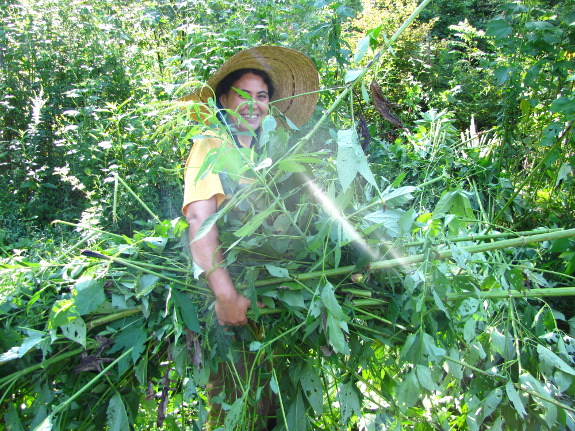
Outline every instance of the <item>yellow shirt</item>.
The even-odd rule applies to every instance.
[[[199,177],[200,169],[210,151],[219,148],[222,144],[222,139],[215,136],[203,136],[205,137],[195,139],[184,168],[184,197],[182,211],[184,214],[188,204],[197,201],[209,199],[215,195],[218,207],[227,198],[219,175],[209,170]]]

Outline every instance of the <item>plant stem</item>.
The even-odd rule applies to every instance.
[[[123,241],[125,241],[125,237],[105,231],[102,230],[88,225],[73,223],[61,220],[55,220],[51,223],[65,224],[64,225],[72,226],[99,233],[110,236],[110,237]]]
[[[463,247],[460,248],[461,251],[469,253],[482,253],[495,250],[507,248],[519,247],[539,242],[555,240],[563,238],[575,237],[575,229],[568,229],[549,233],[527,236],[494,242]],[[256,287],[261,287],[274,285],[288,282],[294,280],[302,281],[315,279],[323,277],[329,277],[345,275],[349,274],[358,269],[353,265],[343,267],[300,274],[285,278],[278,278],[258,280],[252,284]],[[369,266],[369,270],[374,271],[388,269],[398,267],[406,267],[413,264],[422,262],[429,258],[428,254],[419,254],[415,255],[373,262]],[[441,251],[436,251],[434,259],[447,259],[451,258],[453,254],[451,250],[445,250]]]
[[[18,371],[11,374],[0,379],[0,387],[6,382],[14,379],[18,379],[25,375],[29,374],[39,369],[46,368],[51,365],[58,362],[66,359],[70,357],[78,355],[84,351],[84,348],[79,348],[74,350],[54,356],[46,360],[41,363],[31,366],[23,370]]]
[[[112,314],[90,321],[87,325],[90,329],[100,325],[104,324],[126,317],[136,314],[143,311],[139,308],[130,309],[124,310],[120,312]]]
[[[100,253],[94,252],[88,250],[83,253],[88,256],[99,258],[111,261],[125,266],[131,268],[136,269],[145,273],[157,276],[158,277],[189,288],[193,288],[196,292],[201,293],[207,294],[212,292],[208,288],[204,288],[200,286],[191,285],[172,277],[170,277],[161,273],[153,271],[147,268],[150,265],[143,264],[145,265],[135,264],[134,262],[115,257],[105,255]]]
[[[157,222],[161,222],[157,215],[151,211],[151,210],[142,200],[125,182],[121,177],[116,174],[114,174],[114,178],[118,180],[126,189],[142,206]]]
[[[450,301],[454,301],[464,299],[471,297],[476,297],[482,299],[494,299],[517,298],[531,298],[554,297],[575,296],[575,287],[560,287],[556,288],[550,288],[518,290],[500,290],[492,291],[470,292],[464,292],[448,293],[445,298]],[[425,298],[428,301],[433,301],[433,297],[430,296]]]

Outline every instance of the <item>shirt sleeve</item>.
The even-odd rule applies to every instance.
[[[219,207],[225,199],[225,195],[222,183],[219,174],[208,171],[198,178],[197,177],[201,167],[207,155],[211,149],[217,148],[221,145],[221,141],[217,138],[201,138],[194,141],[193,145],[186,162],[184,170],[184,195],[182,212],[185,216],[186,206],[192,202],[209,199],[215,195],[217,200],[217,204]]]

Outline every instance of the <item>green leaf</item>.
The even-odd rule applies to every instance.
[[[366,54],[370,44],[371,35],[367,35],[358,41],[357,46],[354,58],[354,63],[358,64],[365,55]]]
[[[564,115],[571,115],[575,114],[575,102],[572,98],[566,97],[560,97],[553,101],[550,107],[550,111],[556,113],[560,113]]]
[[[73,299],[75,308],[80,315],[88,314],[96,310],[106,299],[106,297],[102,282],[95,280],[91,277],[83,277],[78,279],[75,285]]]
[[[243,396],[234,401],[230,409],[226,414],[224,422],[226,430],[234,430],[239,423],[242,417],[242,412],[245,407],[245,400]]]
[[[258,351],[262,347],[262,343],[258,341],[252,341],[249,346],[249,350],[253,352],[254,351]]]
[[[265,266],[269,273],[274,277],[283,278],[287,278],[289,277],[289,273],[287,269],[273,265],[269,264],[265,264]]]
[[[487,23],[487,27],[486,36],[494,37],[497,39],[501,39],[511,35],[512,33],[512,28],[508,22],[504,20],[500,19],[495,19],[497,20],[492,20]]]
[[[197,315],[197,308],[188,295],[176,289],[172,289],[171,293],[174,300],[174,303],[178,310],[187,328],[192,331],[197,332],[201,332],[200,324]]]
[[[106,423],[109,431],[122,431],[129,430],[130,426],[125,406],[121,397],[117,392],[109,401],[108,408],[106,413],[107,419]]]
[[[136,298],[139,298],[148,294],[153,290],[156,284],[160,279],[160,277],[152,274],[146,274],[141,276],[138,282],[137,289]]]
[[[4,420],[7,430],[12,431],[24,431],[24,427],[23,427],[17,412],[15,408],[13,403],[9,402],[8,404],[8,408],[4,416]]]
[[[315,413],[319,416],[323,414],[323,388],[319,377],[315,369],[310,364],[306,364],[302,372],[300,382],[304,393]]]
[[[473,218],[473,212],[469,198],[469,193],[459,190],[453,190],[444,194],[437,203],[433,213],[437,215],[442,215],[451,213],[466,218]]]
[[[344,331],[347,332],[347,325],[345,322],[335,319],[332,314],[328,314],[326,321],[327,332],[328,338],[330,344],[333,348],[336,353],[345,354],[349,354],[350,350],[347,342],[345,338]]]
[[[61,330],[65,337],[80,344],[84,347],[86,347],[86,333],[87,329],[84,320],[80,317],[78,317],[64,325],[60,326]]]
[[[524,404],[518,392],[511,381],[508,381],[506,385],[506,393],[509,399],[512,403],[515,409],[519,415],[523,417],[527,415]]]
[[[270,133],[274,131],[277,126],[277,121],[273,116],[269,115],[262,120],[260,138],[258,143],[261,146],[265,145],[270,139]]]
[[[570,366],[562,359],[557,355],[539,343],[537,346],[537,351],[541,362],[549,366],[554,367],[568,374],[575,375],[575,370]]]
[[[471,342],[475,337],[476,324],[476,320],[472,318],[468,318],[464,325],[463,334],[464,339],[467,343]]]
[[[269,215],[275,211],[275,202],[263,211],[259,213],[255,216],[243,226],[241,228],[234,232],[234,236],[241,237],[248,236],[254,233],[261,225]]]
[[[416,375],[420,385],[426,389],[430,391],[436,391],[439,389],[437,385],[432,376],[431,372],[429,368],[422,365],[418,364],[415,368]]]
[[[358,143],[357,133],[355,129],[338,130],[337,173],[344,192],[348,188],[359,172],[371,185],[376,186],[376,181],[371,171],[366,157],[361,147]]]
[[[404,412],[409,408],[415,405],[418,401],[421,395],[421,391],[419,387],[416,375],[414,370],[406,375],[397,387],[396,393],[397,401],[401,411]]]
[[[214,226],[221,215],[221,212],[217,211],[206,218],[196,233],[192,241],[192,243],[204,237],[212,228]]]
[[[348,320],[348,316],[344,314],[342,309],[334,293],[334,287],[327,281],[322,290],[321,297],[322,301],[324,305],[334,317],[335,319],[344,321]]]
[[[39,425],[35,427],[33,431],[51,431],[53,427],[52,422],[52,416],[48,415]]]
[[[278,168],[281,170],[288,172],[306,172],[307,168],[303,165],[291,159],[285,159],[287,160],[282,160],[278,162]]]
[[[347,71],[346,72],[344,79],[344,80],[346,84],[351,82],[355,80],[359,77],[362,72],[362,70],[360,69],[351,69]]]
[[[126,351],[133,347],[131,354],[132,361],[135,365],[145,349],[145,343],[147,339],[147,334],[144,325],[144,321],[140,319],[132,322],[120,331],[115,340],[113,348],[110,349],[110,353],[114,353],[120,350]]]
[[[484,418],[490,416],[496,409],[499,405],[502,399],[502,392],[501,388],[496,388],[490,392],[488,396],[482,401]]]
[[[282,301],[289,306],[292,307],[305,309],[305,303],[301,291],[295,291],[287,289],[281,289],[278,295],[278,299]]]
[[[430,334],[424,333],[423,336],[423,349],[425,354],[427,354],[429,361],[434,362],[437,360],[442,358],[446,353],[446,352],[443,348],[436,346],[436,343],[434,339]]]
[[[52,329],[62,326],[79,317],[79,314],[75,307],[73,299],[62,299],[54,303],[51,310],[50,318],[48,323],[48,327]]]
[[[403,205],[407,203],[413,199],[412,193],[418,188],[411,186],[404,186],[392,190],[386,189],[382,194],[382,199],[387,207],[394,208]]]
[[[355,386],[351,380],[346,383],[340,383],[338,389],[338,399],[340,406],[341,417],[340,418],[340,422],[346,425],[353,414],[359,416],[361,415],[360,400]]]
[[[292,398],[293,400],[288,407],[286,416],[287,428],[290,430],[307,430],[307,417],[303,397],[300,390],[298,390],[296,396]]]

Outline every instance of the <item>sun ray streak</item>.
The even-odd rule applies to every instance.
[[[360,247],[362,251],[369,255],[372,260],[376,260],[380,257],[378,251],[373,249],[347,219],[343,213],[336,205],[315,182],[306,175],[302,174],[311,193],[327,214],[338,222],[342,229],[344,234],[353,242]]]

